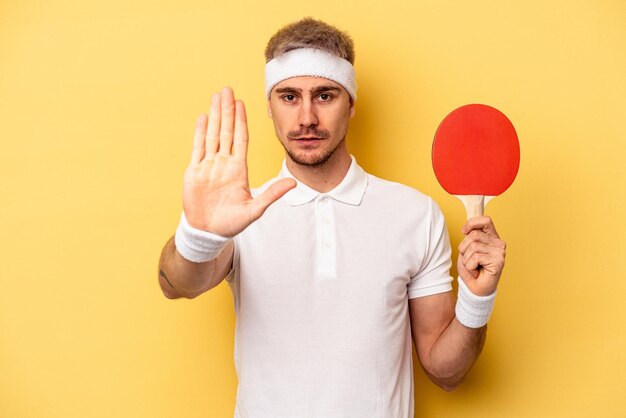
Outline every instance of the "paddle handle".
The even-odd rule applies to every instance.
[[[472,195],[455,195],[464,205],[466,210],[467,218],[468,219],[478,216],[483,216],[485,208],[487,204],[494,196]]]

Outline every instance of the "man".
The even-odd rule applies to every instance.
[[[409,187],[376,178],[364,172],[348,152],[346,141],[348,122],[355,112],[356,89],[352,40],[347,35],[323,22],[305,18],[278,31],[266,48],[266,88],[269,115],[287,155],[279,176],[253,192],[249,191],[246,161],[248,139],[245,108],[228,87],[212,97],[209,115],[201,115],[197,121],[191,162],[184,175],[183,214],[176,235],[165,244],[160,263],[160,285],[167,298],[196,297],[226,279],[233,293],[237,318],[235,349],[235,363],[239,379],[235,418],[356,417],[413,418],[412,336],[421,365],[432,381],[448,391],[459,385],[481,351],[497,285],[504,264],[505,248],[488,216],[469,219],[462,231],[466,236],[458,249],[459,295],[456,305],[450,282],[451,252],[444,220],[437,205],[430,198]]]

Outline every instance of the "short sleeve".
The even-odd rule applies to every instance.
[[[416,239],[428,241],[421,245],[425,250],[422,262],[418,272],[411,279],[408,285],[408,299],[452,291],[452,284],[453,279],[450,274],[451,262],[451,252],[449,236],[443,215],[435,202],[429,198],[429,209],[427,213],[427,219],[424,223],[424,228],[419,230]]]

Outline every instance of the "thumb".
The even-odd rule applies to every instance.
[[[253,208],[253,212],[256,218],[258,218],[264,213],[267,208],[290,190],[296,187],[296,180],[289,178],[285,178],[275,182],[271,185],[260,195],[255,198],[252,202]]]

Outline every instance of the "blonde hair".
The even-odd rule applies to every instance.
[[[348,34],[322,21],[308,17],[285,26],[279,30],[272,36],[267,45],[265,51],[266,62],[291,50],[302,48],[315,48],[327,51],[354,64],[355,57],[353,41]]]

